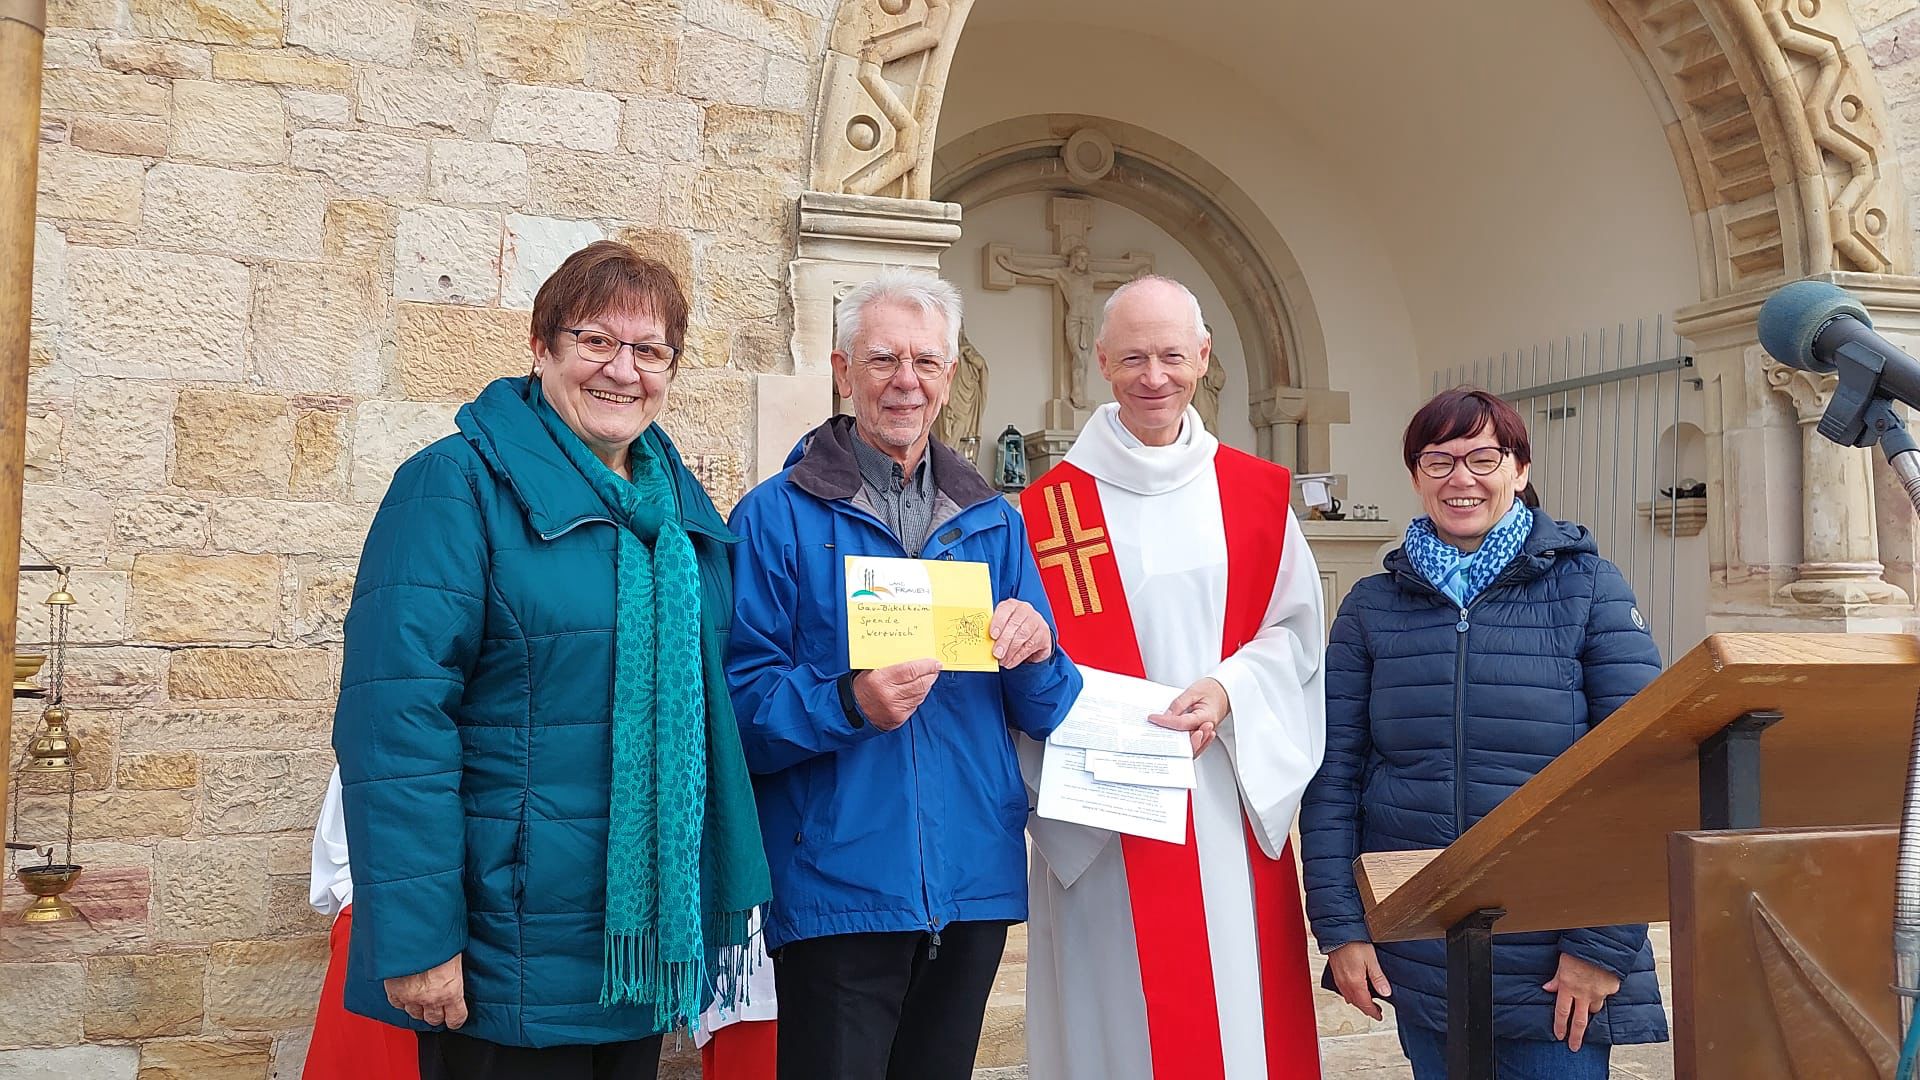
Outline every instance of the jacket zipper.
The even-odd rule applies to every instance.
[[[937,958],[940,941],[939,928],[933,919],[924,836],[923,814],[917,811],[914,816],[919,868],[922,887],[923,911],[926,916],[929,936],[928,960]],[[909,724],[909,736],[910,758],[914,763],[916,803],[922,802],[922,787],[920,770],[918,762],[918,736],[915,730],[919,725]]]
[[[1454,678],[1454,712],[1453,716],[1455,763],[1454,780],[1456,839],[1466,831],[1466,818],[1467,814],[1465,780],[1466,737],[1464,723],[1465,701],[1465,673],[1469,624],[1467,608],[1461,608],[1456,626],[1456,668]]]
[[[1516,576],[1519,560],[1499,575],[1464,607],[1460,608],[1456,627],[1456,668],[1454,676],[1454,713],[1453,717],[1455,757],[1454,782],[1456,839],[1467,830],[1466,756],[1465,712],[1467,643],[1470,626],[1470,610],[1489,594]],[[1553,557],[1554,551],[1543,552],[1546,557]],[[1422,582],[1431,590],[1439,593],[1428,583]]]
[[[921,814],[915,813],[915,828],[919,872],[922,888],[923,911],[928,929],[928,961],[936,960],[942,943],[939,924],[933,919],[924,835],[924,825]],[[904,548],[877,516],[847,500],[830,500],[830,504],[853,517],[874,525],[900,548],[900,557],[909,557]],[[929,549],[935,542],[932,534],[937,534],[940,526],[958,520],[975,507],[964,507],[943,521],[934,523],[927,545],[923,547],[920,558],[940,557],[952,560],[951,547],[972,534],[971,530],[942,547],[949,549],[938,556],[929,555]],[[913,725],[909,725],[909,749],[914,768],[917,801],[919,799],[920,771],[918,763],[918,737]]]
[[[589,524],[600,524],[615,525],[616,523],[610,518],[602,516],[584,516],[573,520],[558,529],[548,532],[540,532],[541,540],[550,542],[563,536],[577,528]]]
[[[941,942],[940,929],[933,918],[922,814],[916,811],[914,819],[918,868],[922,890],[923,914],[929,933],[928,960],[936,959]],[[898,558],[912,558],[884,523],[871,513],[847,500],[832,500],[830,504],[852,517],[875,526],[899,551]],[[921,776],[918,761],[918,746],[917,725],[907,724],[910,759],[913,764],[916,804],[921,801]]]

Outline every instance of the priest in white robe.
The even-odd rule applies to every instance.
[[[1066,652],[1077,663],[1185,688],[1155,721],[1191,732],[1197,751],[1187,841],[1176,845],[1032,816],[1027,1022],[1031,1080],[1297,1080],[1321,1075],[1301,895],[1289,835],[1304,788],[1320,764],[1324,747],[1322,584],[1290,504],[1291,480],[1285,469],[1221,445],[1189,405],[1211,357],[1199,303],[1186,288],[1167,278],[1147,277],[1125,284],[1109,301],[1097,346],[1100,370],[1117,400],[1096,410],[1065,459],[1023,494],[1022,507]],[[1022,766],[1030,785],[1037,785],[1043,745],[1023,739]]]

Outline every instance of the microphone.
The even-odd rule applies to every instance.
[[[1876,332],[1864,307],[1853,295],[1827,282],[1806,279],[1780,288],[1761,307],[1757,321],[1758,336],[1765,350],[1779,363],[1820,374],[1839,373],[1839,385],[1818,429],[1831,441],[1850,446],[1871,446],[1899,423],[1886,402],[1896,400],[1920,408],[1920,363]]]

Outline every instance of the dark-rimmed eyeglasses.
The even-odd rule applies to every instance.
[[[1485,447],[1472,450],[1462,456],[1440,451],[1424,451],[1415,456],[1415,467],[1426,477],[1434,479],[1444,479],[1450,476],[1460,464],[1464,464],[1471,474],[1479,476],[1489,475],[1498,470],[1512,450],[1502,447]]]
[[[894,354],[883,352],[877,352],[868,355],[856,362],[856,366],[876,381],[890,381],[908,361]],[[934,380],[945,374],[952,364],[951,359],[932,353],[925,353],[911,359],[911,367],[917,377],[924,381]]]
[[[560,331],[573,337],[580,357],[590,363],[603,364],[613,361],[623,346],[631,349],[636,367],[648,373],[661,373],[671,369],[680,351],[666,342],[626,342],[602,331],[561,327]]]

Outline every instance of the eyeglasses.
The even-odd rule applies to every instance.
[[[893,379],[903,364],[908,363],[905,359],[890,353],[878,352],[869,355],[858,361],[857,365],[876,381],[885,381]],[[914,357],[911,361],[911,366],[916,376],[924,382],[942,377],[952,365],[953,360],[930,353]]]
[[[1421,473],[1432,479],[1444,479],[1452,475],[1459,464],[1463,463],[1471,474],[1481,476],[1489,475],[1497,470],[1512,451],[1503,447],[1482,447],[1470,451],[1463,456],[1437,451],[1426,451],[1416,455],[1415,464]]]
[[[579,356],[590,363],[603,364],[614,361],[623,345],[631,349],[636,367],[648,373],[661,373],[671,369],[681,350],[663,342],[627,342],[600,331],[560,327],[561,332],[571,335],[575,340]]]

